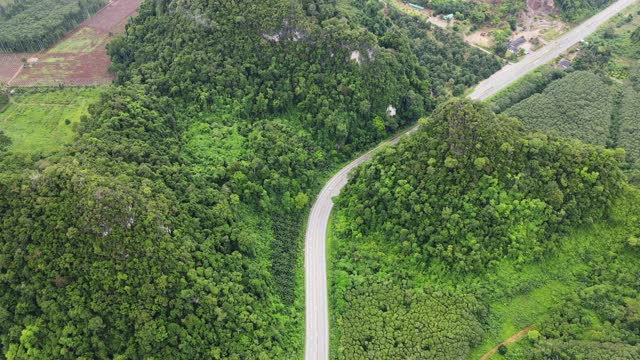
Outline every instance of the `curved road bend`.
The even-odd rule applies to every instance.
[[[327,360],[329,356],[329,339],[328,300],[326,266],[326,233],[328,222],[333,205],[332,198],[338,195],[343,186],[347,183],[347,175],[354,168],[371,158],[372,154],[382,146],[381,145],[361,156],[346,166],[330,179],[320,192],[313,206],[308,220],[305,238],[305,288],[306,300],[305,319],[306,323],[305,360]],[[639,0],[620,0],[558,39],[549,43],[542,48],[526,57],[517,63],[507,66],[479,84],[468,98],[479,100],[486,99],[533,69],[554,59],[567,49],[596,30],[600,25],[631,4]],[[417,125],[385,144],[396,144],[401,137],[418,129]]]

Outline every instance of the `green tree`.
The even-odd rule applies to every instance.
[[[632,32],[631,37],[632,41],[636,42],[640,42],[640,27],[638,27]]]

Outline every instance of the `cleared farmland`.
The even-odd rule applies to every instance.
[[[135,15],[142,0],[114,0],[93,16],[85,21],[77,28],[68,34],[59,42],[47,50],[32,54],[0,54],[0,82],[13,87],[48,86],[56,86],[65,85],[76,86],[97,85],[110,83],[114,77],[108,70],[111,63],[106,51],[105,46],[111,39],[114,34],[123,32],[125,24],[131,16]],[[23,67],[23,60],[29,60],[28,65]]]

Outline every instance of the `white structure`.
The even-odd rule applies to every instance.
[[[396,108],[391,105],[389,105],[386,111],[388,115],[392,117],[396,116],[397,110]]]

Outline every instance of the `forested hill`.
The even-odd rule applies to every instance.
[[[231,105],[240,117],[254,119],[285,112],[299,112],[301,125],[309,129],[322,141],[336,146],[361,147],[380,135],[422,115],[434,103],[430,96],[441,96],[453,92],[457,94],[500,68],[497,61],[475,49],[471,50],[457,37],[393,11],[390,18],[382,16],[381,5],[374,1],[353,1],[362,11],[353,8],[340,12],[327,1],[306,2],[304,9],[292,1],[272,0],[259,2],[249,1],[222,2],[214,1],[194,1],[189,3],[160,1],[146,3],[136,21],[130,26],[126,37],[110,46],[119,80],[144,83],[154,94],[169,96],[184,104],[198,104],[207,108]],[[384,116],[390,105],[397,109],[397,117]]]
[[[492,113],[485,105],[464,100],[452,100],[439,107],[412,136],[402,139],[396,146],[384,148],[369,162],[356,169],[337,200],[331,247],[333,254],[331,302],[335,313],[334,341],[337,358],[366,358],[373,354],[381,358],[476,359],[493,346],[527,326],[540,325],[539,339],[523,340],[529,347],[507,359],[532,359],[581,358],[592,349],[604,345],[621,359],[632,359],[638,351],[637,307],[640,291],[637,281],[629,281],[637,271],[636,233],[637,193],[629,193],[629,225],[624,220],[600,227],[603,246],[567,234],[579,225],[606,222],[625,185],[619,165],[625,154],[541,133],[529,133],[514,119]],[[482,352],[473,351],[482,343],[490,345]],[[607,261],[621,259],[609,269]],[[607,321],[606,331],[597,325]],[[554,259],[561,250],[565,258]],[[598,312],[587,319],[588,311]],[[570,245],[575,251],[564,251]]]
[[[51,157],[17,155],[2,147],[0,182],[0,339],[6,358],[133,358],[188,359],[211,358],[248,359],[300,358],[303,336],[300,232],[308,204],[329,172],[339,163],[428,112],[436,102],[460,91],[496,70],[501,64],[482,52],[466,47],[461,39],[393,11],[386,16],[379,1],[344,2],[271,0],[261,1],[196,0],[188,1],[145,0],[138,17],[127,26],[126,34],[109,45],[119,83],[104,94],[80,125],[76,142]]]
[[[355,221],[349,230],[355,237],[382,233],[396,246],[406,246],[417,249],[424,261],[433,261],[462,272],[478,271],[505,256],[512,256],[518,259],[534,259],[555,246],[554,239],[566,226],[593,221],[602,217],[621,189],[622,174],[618,166],[624,155],[623,151],[607,150],[541,133],[527,133],[519,122],[505,116],[496,116],[486,106],[463,100],[454,100],[439,108],[414,136],[401,142],[397,148],[390,148],[380,153],[372,164],[358,169],[337,204],[349,210],[347,215]]]

